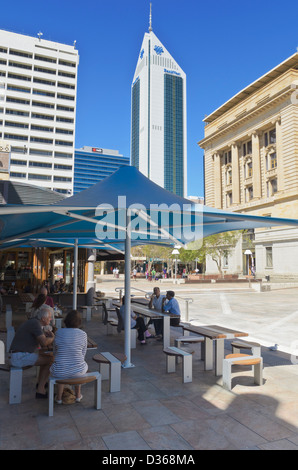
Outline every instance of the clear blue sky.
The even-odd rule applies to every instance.
[[[196,143],[204,137],[204,126],[202,119],[246,86],[296,52],[298,44],[298,0],[208,0],[152,0],[153,22],[153,31],[182,68],[187,75],[188,175],[188,195],[204,195],[203,168],[203,152]],[[80,57],[78,80],[78,90],[76,134],[76,149],[85,145],[116,149],[125,156],[130,156],[130,119],[131,85],[144,33],[148,31],[150,0],[50,0],[16,0],[2,4],[0,28],[28,35],[36,36],[41,30],[44,39],[70,44],[75,40]]]

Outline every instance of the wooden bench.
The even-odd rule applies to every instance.
[[[201,360],[204,360],[204,337],[194,336],[186,336],[188,335],[177,338],[175,338],[175,347],[180,348],[182,343],[185,344],[201,343]],[[176,359],[176,363],[178,363],[181,361],[181,357],[177,355]]]
[[[123,364],[127,358],[125,354],[120,353],[116,353],[102,352],[102,353],[94,355],[92,359],[99,364],[99,371],[101,374],[103,380],[109,380],[109,392],[116,392],[120,391],[121,385],[121,364]]]
[[[260,356],[261,354],[261,347],[259,343],[245,341],[240,339],[231,342],[232,350],[232,354],[237,353],[242,349],[250,350],[252,351],[252,355],[256,356]]]
[[[252,366],[254,371],[254,382],[259,385],[262,385],[263,381],[262,375],[263,367],[263,360],[261,356],[257,356],[244,354],[228,354],[223,361],[223,387],[228,390],[232,390],[232,372],[231,370],[233,365]]]
[[[177,356],[182,358],[182,379],[183,383],[192,382],[192,356],[193,352],[190,352],[170,346],[162,350],[167,355],[167,359],[166,366],[167,373],[171,373],[176,371],[176,358]]]
[[[75,378],[69,377],[71,378],[60,379],[53,377],[49,377],[49,402],[48,415],[53,417],[54,407],[54,384],[73,385],[79,385],[86,384],[91,382],[95,382],[94,387],[94,405],[97,410],[101,408],[101,374],[98,372],[90,372],[81,377]]]
[[[0,371],[10,372],[9,385],[9,404],[17,404],[21,403],[22,399],[22,387],[23,371],[34,366],[27,366],[22,368],[20,367],[16,367],[8,365],[0,366]]]

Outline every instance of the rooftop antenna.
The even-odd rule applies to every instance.
[[[150,8],[149,23],[149,32],[153,31],[152,30],[152,3],[150,3]]]
[[[37,34],[39,38],[40,41],[41,39],[41,37],[43,34],[44,33],[40,32]]]
[[[76,46],[76,42],[78,41],[74,40],[74,41],[73,45],[75,49]]]

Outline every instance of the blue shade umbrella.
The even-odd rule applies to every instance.
[[[91,187],[71,197],[50,205],[7,205],[0,207],[0,249],[16,246],[32,245],[37,246],[74,246],[76,260],[78,246],[89,248],[106,249],[125,252],[125,290],[126,294],[125,352],[127,359],[124,365],[130,367],[130,254],[132,245],[148,244],[179,245],[184,246],[188,243],[195,240],[199,241],[208,235],[227,231],[266,227],[278,225],[297,226],[298,220],[262,217],[220,210],[201,205],[195,205],[189,200],[175,195],[165,190],[148,179],[134,167],[123,166],[113,174]],[[75,283],[74,281],[74,298],[76,298]]]

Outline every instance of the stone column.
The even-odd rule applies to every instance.
[[[214,161],[214,199],[215,207],[221,209],[222,207],[222,189],[221,168],[221,159],[220,155],[217,153],[213,155]]]
[[[283,160],[282,139],[281,120],[280,118],[275,122],[276,130],[276,144],[277,166],[277,183],[278,191],[283,191],[285,183],[284,178],[284,164]]]
[[[235,143],[233,143],[231,147],[232,161],[232,191],[233,205],[236,204],[240,204],[240,184],[239,163],[239,146]]]
[[[259,135],[257,132],[253,132],[251,138],[252,136],[252,162],[253,176],[252,174],[253,182],[253,197],[256,198],[261,198],[261,177],[260,154],[260,148]]]

